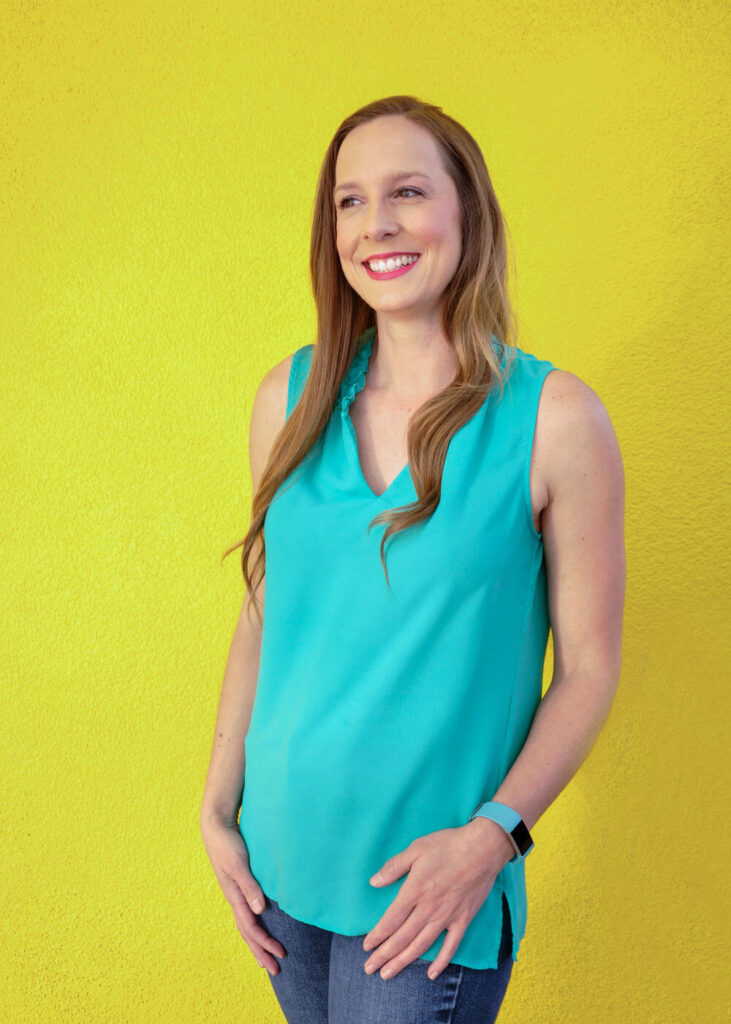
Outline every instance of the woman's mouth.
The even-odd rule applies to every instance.
[[[419,260],[421,254],[409,254],[396,258],[389,258],[385,260],[376,260],[372,261],[373,266],[364,262],[363,266],[370,277],[377,280],[388,280],[404,274],[410,270]],[[402,260],[407,261],[404,265],[400,265]]]

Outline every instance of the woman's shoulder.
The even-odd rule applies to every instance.
[[[251,412],[249,428],[249,454],[254,490],[258,485],[258,481],[265,466],[274,441],[285,423],[289,376],[293,353],[270,368],[261,379],[256,391]]]
[[[607,410],[599,394],[585,381],[572,371],[555,367],[551,367],[545,377],[541,391],[541,406],[545,406],[548,415],[556,430],[567,436],[574,430],[606,428],[610,424]]]
[[[309,367],[314,349],[314,344],[309,344],[300,347],[272,366],[264,375],[259,384],[255,399],[260,405],[277,409],[286,409],[287,397],[293,378],[306,372]]]
[[[275,364],[263,375],[258,386],[254,401],[254,406],[260,406],[271,412],[278,407],[285,408],[286,402],[287,390],[293,362],[297,353],[291,353]]]
[[[250,420],[249,435],[250,457],[253,469],[258,477],[266,462],[274,441],[285,424],[289,410],[290,399],[297,386],[293,379],[303,367],[303,351],[315,347],[310,345],[301,347],[273,365],[261,378],[255,394]]]
[[[552,407],[556,415],[582,418],[596,411],[599,406],[603,407],[601,400],[592,387],[573,372],[559,367],[547,356],[540,356],[518,346],[506,346],[507,360],[523,380],[535,379],[541,386],[541,402],[545,398],[545,404]]]
[[[621,474],[621,458],[617,436],[608,411],[601,397],[588,383],[569,370],[554,368],[544,377],[538,405],[535,434],[536,461],[552,490],[557,489],[559,479],[568,474],[574,476],[579,469],[582,473],[599,473],[606,476]]]

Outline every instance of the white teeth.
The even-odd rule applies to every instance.
[[[418,255],[413,256],[409,255],[389,258],[385,260],[377,260],[368,262],[367,265],[373,272],[382,273],[389,272],[400,267],[413,263],[418,259]]]

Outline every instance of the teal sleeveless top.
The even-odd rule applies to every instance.
[[[523,746],[540,698],[549,624],[542,536],[533,525],[529,479],[531,450],[541,387],[553,363],[506,345],[502,365],[514,350],[502,396],[496,382],[478,411],[453,435],[446,454],[439,505],[431,518],[388,539],[385,551],[391,589],[389,593],[378,549],[386,523],[366,530],[376,513],[418,500],[408,464],[379,497],[362,476],[350,405],[365,383],[375,330],[372,326],[362,335],[329,420],[314,447],[278,489],[265,517],[266,589],[257,690],[245,743],[245,780],[238,828],[248,848],[251,871],[265,893],[293,918],[345,935],[363,935],[373,928],[395,898],[407,874],[389,886],[373,887],[368,879],[389,859],[425,833],[466,824],[478,804],[491,799]],[[514,961],[527,925],[525,861],[505,865],[465,933],[451,962],[478,969],[496,967],[501,937],[503,891],[510,909]],[[314,345],[297,350],[291,363],[287,417],[304,388]],[[446,936],[445,928],[421,958],[435,960]]]

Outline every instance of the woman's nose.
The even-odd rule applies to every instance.
[[[369,206],[365,213],[362,225],[362,229],[364,236],[372,239],[376,239],[382,236],[387,232],[394,233],[398,230],[398,226],[392,214],[384,204],[374,204]]]

